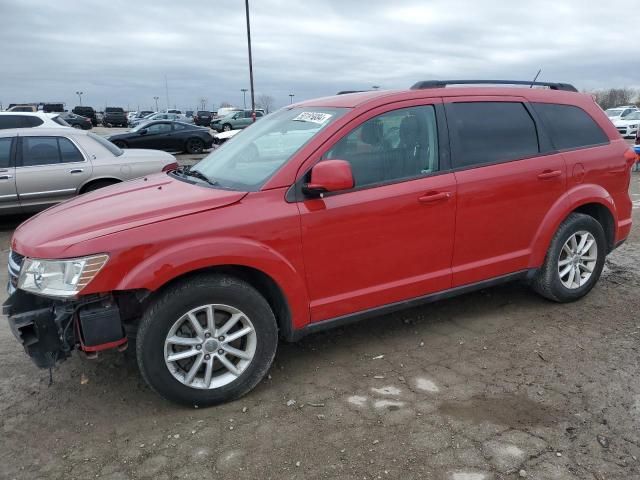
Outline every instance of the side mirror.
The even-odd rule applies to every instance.
[[[324,193],[351,189],[354,185],[354,181],[350,163],[343,160],[326,160],[318,163],[311,169],[311,181],[303,186],[304,193],[310,196],[319,196]]]
[[[144,129],[140,129],[138,132],[139,135],[144,135],[148,133],[148,131],[145,127]]]

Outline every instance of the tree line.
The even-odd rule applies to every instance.
[[[587,92],[593,95],[596,101],[604,110],[615,107],[625,105],[636,105],[640,106],[640,89],[626,88],[611,88],[607,89],[604,89]]]

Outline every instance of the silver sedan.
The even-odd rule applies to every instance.
[[[177,168],[176,157],[165,152],[154,150],[130,149],[123,151],[104,138],[89,132],[66,128],[44,129],[0,129],[0,214],[27,213],[37,211],[80,194],[123,181],[150,174]]]

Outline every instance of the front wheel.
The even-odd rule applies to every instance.
[[[607,252],[607,244],[605,235],[602,225],[594,218],[585,214],[573,213],[561,224],[552,241],[543,265],[537,273],[532,286],[541,295],[551,300],[559,302],[567,302],[574,301],[586,295],[594,286],[597,282],[603,269]]]
[[[233,127],[229,124],[224,124],[223,127],[223,131],[230,131],[232,128]]]
[[[266,374],[275,356],[278,336],[275,317],[267,301],[250,285],[234,277],[211,275],[200,275],[173,285],[160,294],[143,315],[137,337],[136,350],[139,368],[145,381],[162,396],[177,403],[198,406],[209,406],[237,399],[254,388]]]

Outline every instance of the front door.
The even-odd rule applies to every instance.
[[[369,113],[356,128],[329,147],[319,160],[340,159],[351,163],[355,184],[354,189],[300,202],[303,247],[312,321],[321,321],[417,297],[449,288],[451,284],[450,268],[455,216],[455,179],[443,162],[439,146],[443,141],[438,135],[438,127],[444,128],[436,120],[437,105],[419,105],[395,110],[388,106],[376,115]]]
[[[172,130],[172,126],[170,122],[157,122],[144,127],[145,133],[137,137],[132,145],[138,148],[144,148],[165,150],[169,150],[171,147],[171,138],[169,135]]]
[[[20,136],[18,162],[15,171],[16,185],[21,206],[26,210],[33,210],[57,203],[74,196],[78,193],[79,187],[90,177],[92,169],[91,165],[85,158],[78,147],[69,138],[52,136]]]
[[[5,137],[0,139],[0,214],[11,214],[20,212],[20,206],[16,190],[15,175],[15,169],[13,161],[13,156],[14,146],[17,141],[15,137]]]
[[[445,104],[452,141],[452,161],[458,185],[458,199],[455,241],[452,269],[454,287],[478,282],[529,268],[534,238],[546,214],[566,191],[566,167],[562,155],[555,153],[536,122],[537,117],[521,98],[498,98],[456,97]]]

